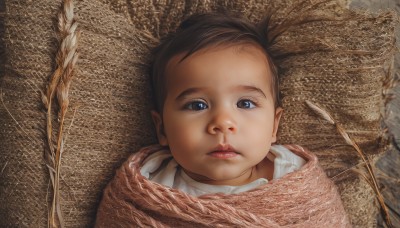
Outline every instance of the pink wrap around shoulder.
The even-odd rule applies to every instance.
[[[151,181],[141,175],[140,169],[145,158],[150,154],[164,149],[160,146],[154,145],[142,149],[137,153],[131,156],[117,171],[115,176],[105,189],[97,214],[96,227],[278,227],[282,226],[289,227],[351,227],[336,187],[332,181],[328,178],[319,164],[316,156],[299,146],[293,145],[285,145],[291,151],[304,158],[307,162],[302,168],[250,191],[232,195],[218,194],[211,194],[193,197],[176,189],[172,189]]]

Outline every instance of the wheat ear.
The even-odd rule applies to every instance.
[[[337,123],[329,113],[320,107],[307,100],[305,101],[309,108],[322,118],[329,122],[330,124],[334,125],[339,133],[344,139],[346,143],[354,148],[359,156],[363,160],[363,164],[364,164],[367,170],[368,176],[364,174],[362,170],[352,169],[357,173],[364,178],[374,191],[380,205],[384,213],[386,223],[389,227],[393,227],[390,218],[389,213],[383,198],[382,194],[380,192],[374,172],[372,166],[368,157],[364,153],[355,141],[350,137],[346,131],[341,125],[342,124]]]
[[[53,189],[53,195],[48,216],[48,227],[53,227],[64,226],[63,217],[62,218],[60,199],[60,181],[61,159],[63,151],[63,128],[65,116],[68,109],[69,101],[69,89],[74,74],[74,70],[79,54],[77,50],[77,46],[80,35],[80,31],[77,30],[78,23],[76,21],[74,17],[73,8],[74,8],[72,0],[64,0],[62,9],[58,16],[58,31],[60,46],[56,56],[56,65],[57,67],[51,77],[45,93],[42,94],[42,100],[47,110],[47,124],[46,128],[48,145],[48,151],[45,152],[45,157],[51,180]],[[55,94],[57,94],[57,98],[60,110],[59,111],[59,126],[56,146],[53,145],[52,136],[53,131],[52,120],[53,103]]]

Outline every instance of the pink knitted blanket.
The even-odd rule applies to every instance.
[[[317,157],[299,146],[287,145],[288,149],[307,160],[307,162],[300,170],[290,173],[279,179],[273,180],[267,184],[246,192],[231,195],[217,194],[211,194],[193,197],[176,189],[172,189],[151,181],[142,176],[140,172],[144,158],[153,153],[164,149],[159,146],[150,146],[142,149],[127,160],[117,172],[115,176],[105,189],[97,214],[96,227],[277,227],[281,226],[292,227],[351,227],[336,187],[332,181],[328,178],[318,163]]]

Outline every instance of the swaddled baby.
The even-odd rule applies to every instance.
[[[151,113],[156,129],[159,144],[144,148],[127,160],[105,190],[98,212],[96,226],[106,227],[110,226],[191,227],[273,227],[294,224],[298,227],[347,227],[349,224],[336,188],[319,166],[316,157],[299,146],[288,146],[276,145],[278,125],[283,112],[279,97],[277,68],[268,51],[269,46],[263,26],[257,27],[246,20],[223,14],[209,14],[193,15],[182,22],[177,31],[165,38],[155,50],[151,71],[155,108]]]

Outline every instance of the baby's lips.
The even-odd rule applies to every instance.
[[[229,144],[220,144],[214,148],[211,153],[216,152],[232,152],[239,153],[234,147]]]
[[[228,159],[236,157],[239,155],[237,152],[231,151],[216,151],[209,153],[209,157],[210,156],[221,159]]]

